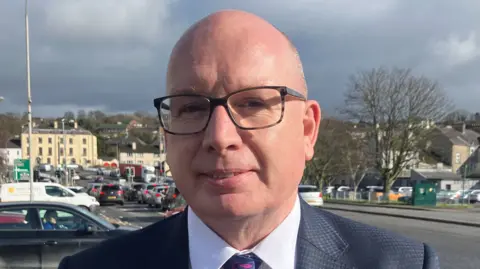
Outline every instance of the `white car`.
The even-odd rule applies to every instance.
[[[74,192],[78,195],[84,195],[91,196],[85,191],[87,191],[86,188],[85,188],[81,186],[72,186],[70,187],[66,187],[69,189]]]
[[[323,206],[323,198],[322,193],[317,186],[311,185],[299,185],[298,190],[300,197],[308,203],[309,205],[314,206]]]

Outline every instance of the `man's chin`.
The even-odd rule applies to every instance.
[[[251,200],[247,195],[243,194],[224,194],[214,197],[210,197],[207,199],[203,199],[202,203],[197,204],[197,206],[192,206],[193,210],[197,213],[204,215],[208,215],[213,217],[222,218],[240,218],[260,213],[257,211],[261,211],[258,204]]]

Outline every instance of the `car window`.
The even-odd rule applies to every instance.
[[[138,191],[139,190],[141,190],[143,186],[144,185],[134,185],[133,188]]]
[[[116,191],[121,190],[121,189],[120,185],[103,185],[102,187],[102,191]]]
[[[319,192],[318,188],[313,186],[302,186],[298,188],[299,193],[312,192]]]
[[[155,187],[157,186],[155,185],[148,185],[147,188],[147,190],[151,190]]]
[[[73,213],[68,211],[56,209],[48,209],[39,209],[39,214],[42,222],[42,226],[43,230],[81,230],[85,229],[90,225],[95,225],[90,222],[77,213]]]
[[[64,191],[60,188],[56,186],[45,186],[46,194],[50,196],[59,197],[61,197],[63,192]]]
[[[34,225],[33,214],[28,214],[29,210],[25,208],[26,209],[0,209],[0,230],[26,230],[35,229]]]

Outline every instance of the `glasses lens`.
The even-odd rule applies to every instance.
[[[160,118],[165,129],[168,131],[179,134],[185,134],[194,133],[202,130],[206,125],[208,120],[210,108],[210,103],[207,98],[199,96],[176,96],[165,99],[160,105],[159,110]]]
[[[247,128],[260,128],[269,126],[278,123],[282,115],[282,100],[280,92],[275,89],[262,88],[260,89],[254,89],[245,91],[241,91],[231,96],[228,100],[229,109],[234,120],[240,127]]]

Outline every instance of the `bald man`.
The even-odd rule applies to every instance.
[[[321,118],[321,111],[318,103],[307,98],[307,89],[299,56],[291,42],[273,26],[255,15],[240,11],[229,10],[215,13],[203,19],[188,29],[174,47],[169,61],[165,95],[154,100],[161,124],[166,134],[167,160],[177,187],[189,205],[183,212],[123,237],[107,241],[94,248],[63,260],[60,269],[129,268],[231,269],[236,268],[262,269],[323,268],[409,268],[438,268],[438,260],[432,249],[426,245],[311,207],[299,198],[298,187],[307,161],[312,158]]]

